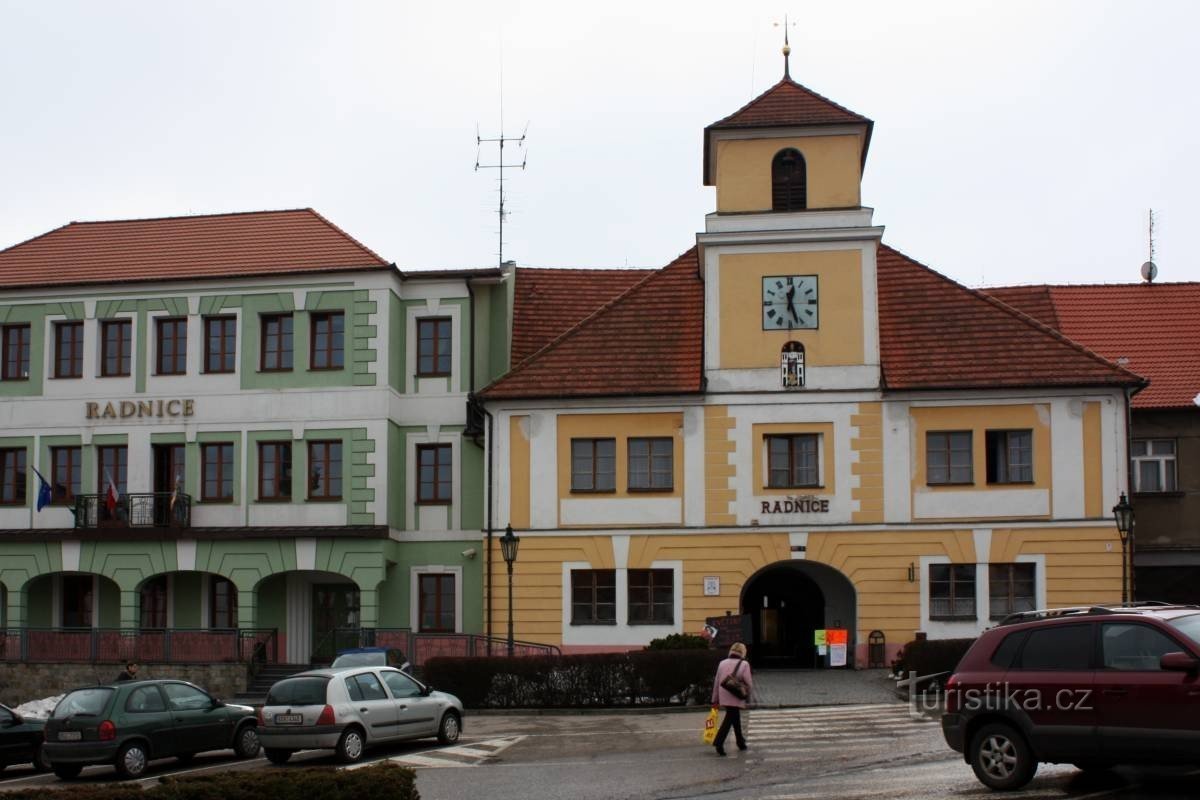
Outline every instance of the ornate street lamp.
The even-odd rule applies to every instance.
[[[514,535],[511,524],[506,525],[505,534],[499,539],[502,555],[507,567],[508,579],[508,601],[507,650],[509,658],[514,655],[513,614],[513,565],[517,557],[520,538]]]
[[[1128,602],[1133,598],[1129,598],[1128,585],[1128,571],[1130,567],[1128,560],[1129,543],[1134,529],[1134,514],[1133,509],[1126,496],[1123,492],[1118,503],[1112,510],[1122,544],[1122,602]]]

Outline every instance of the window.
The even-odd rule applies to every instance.
[[[402,673],[389,671],[382,673],[383,679],[394,698],[398,699],[418,697],[422,695],[421,687],[412,679]]]
[[[262,331],[260,366],[261,371],[290,371],[293,367],[293,318],[290,314],[273,314],[261,316],[261,327]]]
[[[972,564],[930,564],[929,569],[929,619],[934,620],[976,620],[976,566]]]
[[[163,683],[162,688],[167,697],[169,706],[173,711],[206,710],[212,707],[212,697],[196,687],[181,683]]]
[[[75,496],[81,492],[81,475],[82,461],[81,448],[77,446],[69,447],[54,447],[50,448],[51,464],[51,472],[50,479],[52,491],[52,503],[59,504],[70,504],[74,502]]]
[[[674,572],[670,569],[633,569],[628,571],[628,608],[629,624],[655,624],[668,625],[674,623]]]
[[[1011,430],[1009,431],[986,431],[987,481],[990,484],[1033,483],[1032,442],[1032,430]]]
[[[7,505],[24,505],[26,501],[27,478],[26,469],[26,450],[22,448],[5,448],[0,450],[0,504]]]
[[[63,575],[61,579],[62,600],[61,607],[61,628],[91,628],[93,623],[93,598],[94,580],[92,575],[79,575]]]
[[[309,469],[309,499],[320,500],[337,500],[342,498],[342,445],[340,441],[314,441],[308,443]]]
[[[571,492],[615,492],[615,439],[571,439],[571,455],[572,461]]]
[[[451,503],[453,478],[452,461],[452,446],[448,444],[435,444],[433,445],[418,445],[417,452],[419,477],[418,486],[418,502],[424,504],[446,504]]]
[[[127,448],[123,444],[114,446],[98,446],[97,453],[100,468],[98,472],[98,493],[104,495],[108,489],[110,476],[120,497],[125,497],[128,465]]]
[[[291,442],[263,442],[258,444],[259,483],[258,488],[258,498],[265,501],[274,500],[290,500],[292,492]]]
[[[187,320],[182,318],[157,319],[156,326],[156,375],[180,375],[186,373],[187,328]]]
[[[140,593],[140,626],[143,630],[152,629],[165,629],[167,625],[167,576],[158,576],[147,581],[143,586]]]
[[[766,435],[768,470],[768,488],[798,488],[819,486],[818,434],[795,434],[793,435]]]
[[[101,340],[102,344],[101,361],[101,376],[106,377],[131,375],[132,320],[106,320],[101,322]]]
[[[571,624],[583,625],[590,624],[616,624],[616,571],[609,569],[594,570],[588,569],[571,570]]]
[[[421,632],[433,632],[454,633],[456,628],[455,574],[421,574],[418,581],[419,597],[419,622]]]
[[[387,700],[387,695],[377,677],[372,673],[362,673],[362,674],[346,677],[344,681],[349,695],[352,701],[359,702],[371,700]]]
[[[1176,459],[1176,441],[1171,439],[1134,439],[1132,443],[1134,493],[1177,492]]]
[[[7,380],[28,380],[29,373],[30,324],[22,324],[6,325],[2,326],[3,354],[3,360],[0,371],[0,379]]]
[[[147,685],[133,690],[126,702],[125,710],[132,713],[141,713],[164,712],[167,708],[157,685]]]
[[[213,576],[209,588],[209,627],[213,629],[232,629],[237,627],[238,617],[238,600],[236,586],[229,580],[222,577]]]
[[[449,376],[451,372],[451,318],[426,318],[417,321],[418,335],[418,360],[417,377],[430,377]]]
[[[204,319],[205,342],[205,359],[204,372],[209,373],[230,373],[235,371],[236,334],[236,318],[231,316],[222,316],[218,317],[208,317]]]
[[[781,381],[784,389],[800,389],[805,387],[805,350],[801,343],[793,341],[788,341],[781,350]]]
[[[631,438],[628,442],[628,487],[630,491],[671,491],[673,487],[673,456],[674,442],[672,438]]]
[[[82,377],[83,356],[83,324],[80,320],[69,322],[59,322],[54,325],[55,348],[54,353],[55,362],[54,374],[55,378],[77,378]]]
[[[777,153],[772,162],[772,206],[774,211],[797,211],[806,209],[806,164],[803,155],[794,148],[787,148]]]
[[[1009,614],[1035,610],[1036,606],[1035,577],[1036,564],[1030,563],[989,564],[989,574],[990,616],[992,620],[1002,619]]]
[[[973,484],[972,445],[972,431],[956,431],[954,432],[928,432],[926,438],[927,485]]]
[[[1028,670],[1084,671],[1091,669],[1093,649],[1093,630],[1091,624],[1074,624],[1040,628],[1030,631],[1024,647],[1021,652],[1019,669]]]
[[[333,370],[342,369],[344,365],[344,314],[340,312],[322,312],[310,314],[310,354],[311,368],[315,370]]]
[[[1184,647],[1163,633],[1147,625],[1134,623],[1107,623],[1102,625],[1103,668],[1124,671],[1160,671],[1160,658],[1167,653],[1186,651]]]
[[[208,443],[201,445],[201,458],[202,480],[201,499],[205,501],[232,502],[234,498],[233,487],[233,474],[234,445],[230,443]]]

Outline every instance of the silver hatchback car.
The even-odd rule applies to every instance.
[[[288,677],[273,685],[259,714],[258,733],[266,756],[272,763],[283,764],[299,749],[333,749],[340,760],[347,763],[359,760],[367,747],[382,743],[436,736],[442,744],[457,742],[462,730],[463,706],[458,697],[434,690],[395,668],[381,666],[313,670]]]

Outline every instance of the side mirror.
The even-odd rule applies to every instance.
[[[211,707],[213,708],[217,708],[225,706],[225,703],[219,698],[213,697]]]
[[[1164,670],[1179,671],[1187,672],[1191,673],[1200,670],[1200,661],[1186,652],[1171,652],[1163,655],[1160,659],[1160,668]]]
[[[422,696],[428,696],[434,691],[434,687],[431,685],[424,685],[422,689]]]

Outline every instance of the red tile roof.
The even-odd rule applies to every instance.
[[[850,110],[788,78],[784,77],[776,84],[732,114],[708,126],[706,130],[733,128],[781,127],[851,123],[872,123],[869,119]]]
[[[666,267],[645,274],[639,282],[601,306],[481,392],[485,399],[589,397],[696,393],[702,389],[703,285],[699,277],[697,249],[691,248]],[[547,281],[555,270],[543,270],[542,281]],[[570,274],[563,276],[568,282],[577,279]]]
[[[1124,386],[1141,384],[1139,376],[1106,360],[1031,317],[995,299],[961,285],[889,247],[882,245],[877,253],[880,339],[884,384],[889,389],[1073,386],[1090,385]]]
[[[114,221],[74,222],[0,252],[0,288],[17,288],[248,276],[391,268],[382,258],[311,209],[288,210]]]
[[[644,269],[555,269],[518,267],[515,272],[514,307],[512,331],[511,364],[516,366],[601,307],[647,277],[653,271]]]
[[[1094,285],[1048,285],[987,288],[985,293],[1053,325],[1065,336],[1149,379],[1150,385],[1132,398],[1134,408],[1197,408],[1196,398],[1200,395],[1200,283],[1149,283]],[[1044,316],[1047,305],[1052,310],[1053,324]]]

